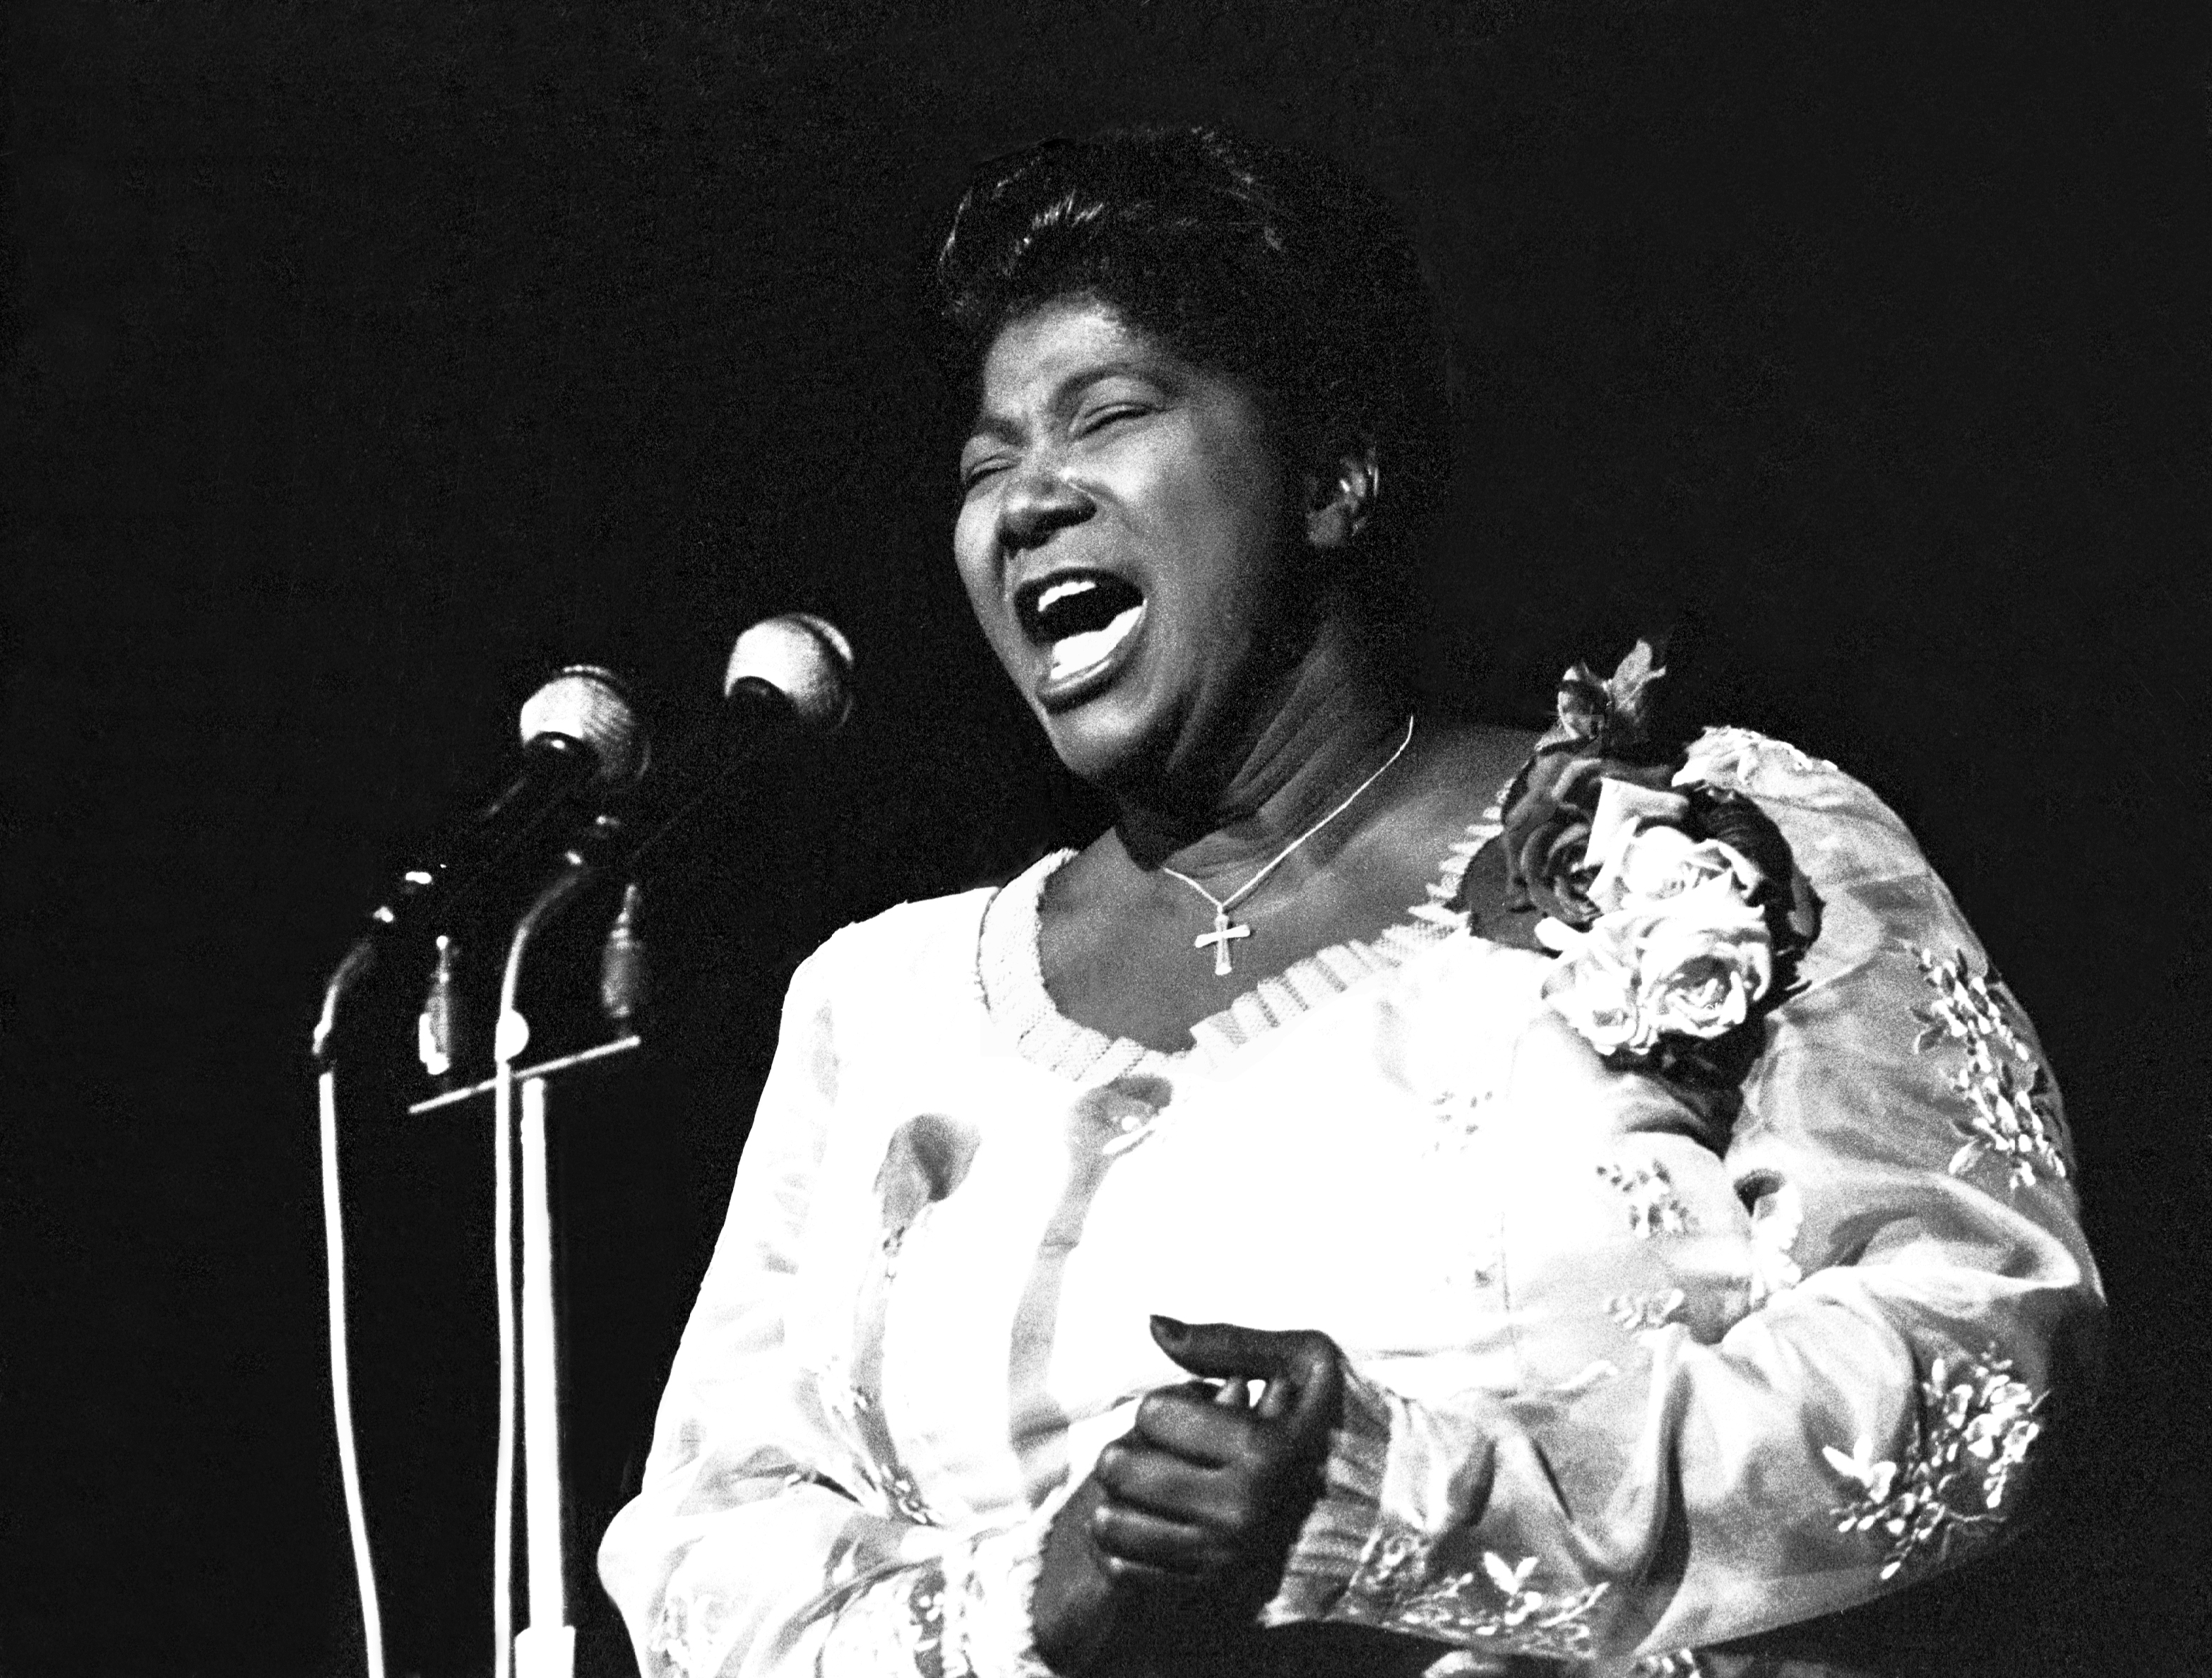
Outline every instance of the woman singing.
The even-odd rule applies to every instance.
[[[987,167],[957,207],[936,265],[945,358],[965,394],[954,559],[984,635],[1064,763],[1111,801],[1111,828],[999,888],[904,905],[836,935],[799,970],[722,1237],[669,1379],[641,1493],[609,1529],[599,1564],[652,1675],[1739,1671],[1760,1633],[1860,1603],[1974,1553],[2016,1513],[2078,1375],[2100,1292],[2076,1224],[2060,1109],[2030,1028],[1897,818],[1837,769],[1743,730],[1711,730],[1681,751],[1648,739],[1649,659],[1571,677],[1542,740],[1422,710],[1398,666],[1413,542],[1447,469],[1446,395],[1430,301],[1406,237],[1374,199],[1320,164],[1195,130],[1045,144]]]

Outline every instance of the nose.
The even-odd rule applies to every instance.
[[[1057,460],[1042,459],[1025,463],[1006,489],[999,507],[998,535],[1001,546],[1010,553],[1041,546],[1058,530],[1083,522],[1095,509],[1088,493],[1070,481]]]

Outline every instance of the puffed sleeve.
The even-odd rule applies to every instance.
[[[629,1627],[640,1671],[649,1678],[768,1678],[769,1675],[1003,1678],[1047,1673],[1030,1645],[1029,1602],[1047,1511],[994,1529],[951,1531],[904,1511],[899,1486],[876,1473],[857,1432],[830,1412],[816,1381],[792,1353],[787,1332],[814,1188],[829,1146],[840,1077],[836,1024],[839,940],[834,939],[799,969],[787,995],[779,1044],[738,1170],[725,1226],[680,1344],[658,1415],[641,1492],[611,1522],[599,1552],[599,1575]]]
[[[1615,1296],[1617,1343],[1581,1377],[1511,1394],[1408,1398],[1355,1374],[1328,1467],[1328,1482],[1267,1619],[1368,1624],[1479,1650],[1668,1669],[1668,1655],[1850,1607],[1967,1556],[2015,1515],[2053,1416],[2087,1379],[2101,1309],[2100,1286],[2080,1231],[2059,1101],[2032,1029],[1900,822],[1859,782],[1779,743],[1732,729],[1709,733],[1682,775],[1750,794],[1781,828],[1826,908],[1798,991],[1773,1014],[1723,1161],[1758,1254],[1745,1304],[1709,1329],[1683,1317],[1680,1287]],[[1682,1144],[1667,1138],[1643,1181],[1639,1247],[1662,1283],[1678,1228],[1668,1179],[1698,1169]]]

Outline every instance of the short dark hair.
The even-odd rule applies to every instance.
[[[1450,360],[1434,295],[1405,227],[1382,198],[1327,160],[1202,128],[1114,130],[1086,140],[1051,139],[988,162],[975,173],[938,247],[933,272],[940,365],[955,390],[971,397],[984,356],[1008,321],[1057,297],[1091,295],[1187,360],[1248,380],[1279,404],[1293,447],[1306,451],[1364,439],[1376,449],[1382,483],[1366,533],[1379,545],[1401,546],[1426,520],[1450,474],[1452,432]]]

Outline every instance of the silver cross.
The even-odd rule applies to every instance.
[[[1231,923],[1225,909],[1216,907],[1212,931],[1198,935],[1194,940],[1194,947],[1201,950],[1212,945],[1215,955],[1214,974],[1218,976],[1229,976],[1232,971],[1230,940],[1249,937],[1251,930],[1248,926]]]

